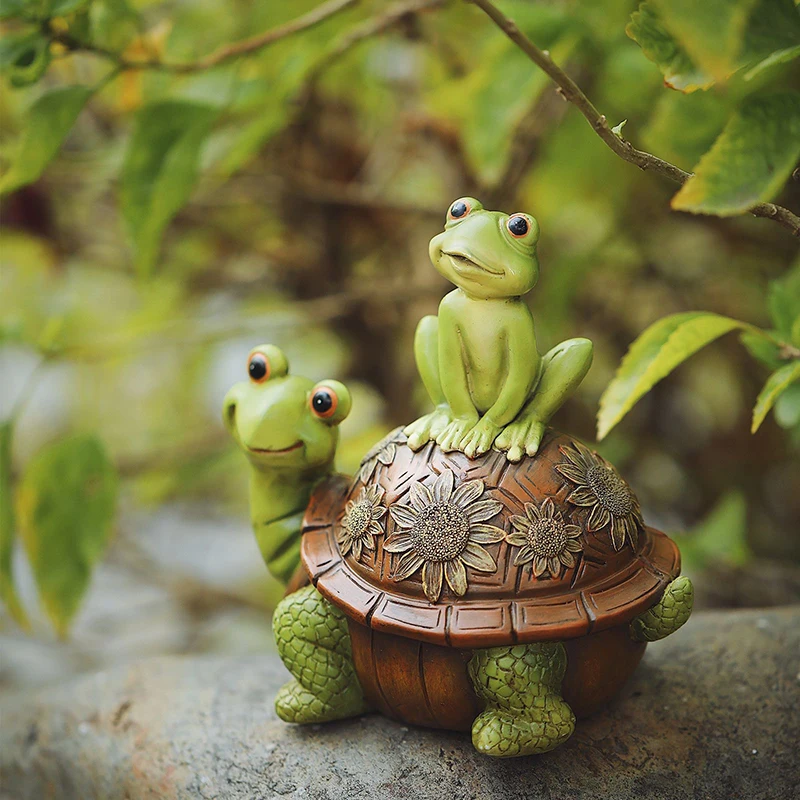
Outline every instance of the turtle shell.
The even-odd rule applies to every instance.
[[[446,453],[433,443],[414,453],[398,429],[369,452],[353,481],[333,475],[315,489],[304,520],[301,550],[303,564],[316,588],[355,621],[377,630],[436,644],[470,648],[575,638],[624,624],[654,604],[681,569],[678,547],[665,535],[644,525],[636,496],[611,464],[572,437],[548,429],[538,454],[515,464],[493,451],[473,460],[458,452]]]

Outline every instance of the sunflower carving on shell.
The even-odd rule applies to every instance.
[[[580,542],[581,530],[577,525],[566,523],[561,514],[555,507],[552,499],[548,497],[538,506],[532,503],[525,503],[523,515],[515,515],[511,517],[512,530],[504,536],[509,544],[520,548],[513,563],[518,566],[532,562],[534,575],[538,577],[548,575],[558,578],[563,568],[569,568],[575,565],[575,554],[583,550]]]
[[[384,534],[383,525],[379,522],[386,514],[386,507],[382,504],[384,492],[382,488],[375,486],[362,487],[356,498],[348,502],[345,507],[345,513],[337,533],[337,539],[342,555],[347,556],[351,551],[356,559],[360,559],[364,549],[371,550],[375,549],[374,537]]]
[[[614,550],[621,551],[627,540],[635,550],[637,545],[639,530],[644,528],[639,502],[627,483],[609,462],[580,443],[575,442],[559,448],[566,460],[554,468],[576,487],[566,499],[570,504],[590,510],[586,526],[588,531],[609,530]]]
[[[395,504],[390,507],[390,514],[396,525],[395,532],[385,540],[384,549],[399,556],[392,579],[399,582],[421,570],[423,589],[428,601],[438,602],[445,581],[456,596],[464,596],[468,587],[466,567],[482,572],[491,573],[497,571],[497,564],[483,546],[501,541],[505,535],[504,531],[487,523],[504,508],[498,500],[482,499],[485,484],[480,479],[467,482],[454,489],[455,477],[451,470],[444,469],[430,488],[418,481],[412,484],[409,491],[410,505]]]
[[[402,428],[398,427],[377,443],[366,453],[361,462],[358,474],[358,480],[365,484],[370,480],[378,464],[388,466],[392,464],[397,452],[397,445],[405,442],[408,438],[402,433]]]

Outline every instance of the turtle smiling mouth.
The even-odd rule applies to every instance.
[[[303,441],[297,441],[297,442],[288,447],[280,449],[267,449],[248,447],[249,452],[261,454],[281,454],[295,451],[303,446]]]
[[[444,255],[448,256],[453,263],[455,269],[460,272],[471,270],[478,270],[492,275],[499,276],[504,272],[495,270],[488,267],[461,253],[455,252],[442,251]]]

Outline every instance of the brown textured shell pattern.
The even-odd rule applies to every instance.
[[[443,453],[434,443],[412,453],[399,428],[368,452],[356,477],[349,483],[338,475],[316,489],[305,518],[302,542],[302,561],[318,589],[352,618],[374,628],[437,643],[469,647],[579,636],[627,621],[653,603],[680,568],[678,550],[667,536],[645,526],[634,492],[611,464],[573,438],[548,430],[537,456],[512,465],[502,453],[491,452],[472,461],[459,452]]]

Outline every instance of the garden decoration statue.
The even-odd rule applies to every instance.
[[[693,587],[680,573],[680,554],[670,538],[644,524],[636,496],[611,464],[577,440],[546,427],[548,420],[586,373],[592,357],[588,340],[566,341],[541,358],[535,348],[532,316],[519,298],[535,284],[537,223],[531,216],[485,211],[475,199],[463,198],[449,208],[445,230],[431,241],[432,261],[458,288],[443,299],[438,316],[422,319],[414,342],[418,368],[437,409],[403,430],[397,429],[369,451],[352,480],[332,472],[339,425],[352,406],[347,388],[333,379],[317,383],[291,374],[284,354],[272,345],[258,346],[248,356],[249,379],[232,387],[225,401],[224,421],[250,462],[251,512],[256,535],[269,570],[290,587],[272,619],[280,655],[294,678],[276,696],[276,713],[287,722],[319,723],[377,711],[411,724],[471,732],[474,746],[485,754],[502,757],[543,753],[566,741],[577,719],[598,710],[620,690],[640,660],[647,643],[672,634],[690,617]]]

